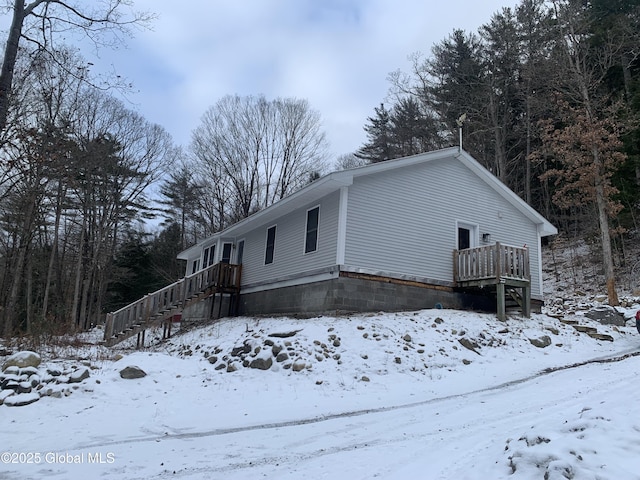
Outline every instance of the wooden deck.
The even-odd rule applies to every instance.
[[[165,326],[164,336],[174,316],[182,313],[183,309],[192,304],[212,295],[231,294],[232,298],[237,301],[239,297],[241,270],[241,265],[236,265],[225,263],[218,263],[186,277],[170,285],[148,295],[116,311],[107,314],[104,333],[104,341],[107,346],[112,346],[134,335],[138,334],[138,344],[144,341],[144,333],[147,328],[161,325]],[[222,304],[220,300],[218,315]]]
[[[528,249],[524,247],[516,247],[497,243],[491,245],[454,251],[454,281],[457,287],[464,288],[481,288],[488,287],[496,289],[498,319],[506,319],[506,295],[508,294],[521,306],[524,317],[529,317],[531,310],[530,266]]]

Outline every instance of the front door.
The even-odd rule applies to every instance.
[[[223,246],[222,257],[221,262],[224,263],[230,263],[232,248],[232,244],[230,243],[224,243]]]
[[[467,249],[471,247],[471,233],[470,229],[463,227],[458,227],[458,250]]]

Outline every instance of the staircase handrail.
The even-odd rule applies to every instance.
[[[229,288],[240,289],[240,266],[220,262],[185,277],[142,298],[113,312],[107,314],[105,323],[104,336],[105,341],[111,338],[116,334],[123,332],[135,325],[145,326],[152,317],[168,312],[179,306],[183,306],[188,299],[201,293],[214,285],[224,289]]]

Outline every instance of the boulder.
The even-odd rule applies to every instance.
[[[549,346],[552,342],[550,337],[546,335],[543,336],[537,339],[529,339],[530,343],[536,347],[541,348],[545,348]]]
[[[479,345],[475,342],[465,337],[458,339],[458,342],[464,347],[471,351],[479,355],[481,354],[475,349],[479,349]]]
[[[293,364],[292,369],[293,371],[298,372],[299,372],[305,369],[306,367],[306,363],[300,360],[296,360]]]
[[[20,351],[8,357],[3,364],[2,371],[5,371],[9,367],[14,366],[19,368],[32,367],[37,367],[41,364],[41,359],[40,355],[35,352],[29,351]]]
[[[603,308],[589,311],[585,313],[585,316],[593,320],[595,320],[604,325],[626,326],[626,320],[623,314],[619,313],[618,311],[613,308]]]
[[[276,358],[276,361],[280,363],[289,359],[289,355],[285,352],[280,352]]]
[[[119,372],[122,379],[133,379],[142,378],[148,375],[142,369],[136,366],[127,366]]]
[[[271,357],[267,358],[256,358],[250,362],[249,367],[255,369],[266,370],[270,369],[273,363],[273,361]]]
[[[23,406],[28,405],[37,401],[40,399],[40,394],[33,392],[35,393],[23,393],[11,395],[5,398],[3,403],[7,406]]]
[[[6,390],[0,390],[0,405],[2,405],[3,404],[5,399],[10,396],[15,394],[16,393],[12,390],[4,389]]]
[[[79,383],[88,378],[89,378],[90,374],[89,372],[89,368],[85,367],[76,370],[72,373],[69,376],[69,383]]]

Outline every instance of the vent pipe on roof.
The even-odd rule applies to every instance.
[[[459,151],[462,152],[463,148],[463,139],[462,128],[468,114],[464,113],[456,120],[456,121],[459,131]]]

